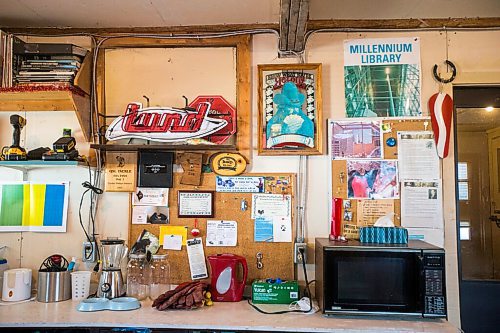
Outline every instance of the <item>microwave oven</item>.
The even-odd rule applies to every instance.
[[[324,315],[337,314],[370,314],[379,315],[384,314],[407,315],[427,317],[446,317],[445,253],[443,249],[419,240],[410,240],[408,244],[367,244],[349,240],[344,243],[330,241],[326,238],[317,238],[315,246],[316,297]]]

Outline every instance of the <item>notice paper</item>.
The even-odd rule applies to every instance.
[[[291,220],[289,216],[273,216],[273,242],[292,242],[292,233]]]
[[[132,206],[132,224],[169,224],[169,208],[161,206]]]
[[[288,216],[276,216],[270,217],[264,216],[260,216],[255,219],[254,228],[254,242],[292,242],[292,233],[291,218]]]
[[[170,250],[181,250],[182,248],[182,243],[183,239],[181,235],[164,235],[163,240],[163,249]]]
[[[440,179],[440,164],[435,145],[434,137],[433,133],[428,131],[426,132],[421,131],[419,132],[398,132],[398,146],[399,176],[400,181],[411,180],[436,180]]]
[[[361,227],[364,226],[371,226],[381,217],[394,212],[394,200],[358,200],[357,203],[357,225]]]
[[[190,269],[191,275],[191,279],[193,280],[207,278],[208,276],[206,264],[205,259],[204,251],[201,238],[196,238],[187,240],[187,250]]]
[[[273,242],[273,221],[271,217],[260,216],[255,219],[254,228],[254,241],[257,242]]]
[[[291,217],[291,195],[271,194],[252,194],[252,207],[251,218],[256,219],[257,217],[268,216],[274,216]]]
[[[207,227],[206,246],[237,246],[237,225],[236,221],[207,220]]]
[[[252,193],[259,193],[264,192],[264,187],[265,181],[264,177],[258,177],[240,176],[236,177],[224,176],[216,176],[216,192],[229,192]]]
[[[182,245],[186,245],[188,227],[186,226],[160,226],[160,232],[159,239],[160,245],[163,245],[163,243],[165,235],[177,235],[182,236]]]
[[[138,187],[132,197],[132,204],[135,205],[161,206],[168,206],[168,198],[169,188],[154,188]]]
[[[401,184],[401,226],[409,228],[433,228],[431,229],[443,228],[442,197],[441,181],[430,182],[408,181],[403,181]]]

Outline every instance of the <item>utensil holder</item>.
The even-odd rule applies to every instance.
[[[91,272],[89,271],[77,271],[71,273],[72,295],[72,300],[81,300],[86,299],[89,295],[90,288]]]
[[[38,287],[37,300],[40,302],[50,303],[51,302],[57,302],[67,300],[71,298],[71,287],[70,274],[68,271],[54,272],[48,272],[38,271]]]

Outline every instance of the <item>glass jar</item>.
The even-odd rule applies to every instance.
[[[127,266],[127,296],[136,298],[139,300],[143,300],[147,298],[149,294],[150,272],[150,267],[146,259],[146,254],[130,254],[130,259]]]
[[[167,254],[157,254],[152,256],[151,267],[150,299],[155,300],[159,296],[164,293],[171,289],[170,278],[170,267],[169,263],[167,259]]]

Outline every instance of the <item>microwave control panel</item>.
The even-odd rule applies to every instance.
[[[445,267],[444,262],[444,254],[424,254],[423,262],[424,268],[423,274],[424,284],[424,315],[437,315],[439,316],[446,315],[445,282],[444,271]]]

